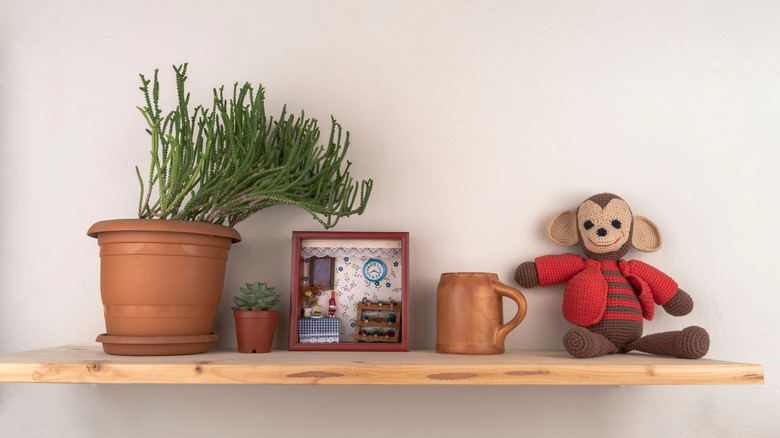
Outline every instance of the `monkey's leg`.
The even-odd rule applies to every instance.
[[[563,343],[566,351],[574,357],[579,358],[586,358],[600,356],[611,353],[618,353],[618,348],[604,336],[593,332],[583,327],[578,326],[571,329],[566,333],[563,339]]]
[[[671,356],[690,359],[697,359],[703,357],[707,352],[709,348],[709,337],[707,332],[703,328],[696,326],[692,326],[680,331],[674,331],[658,333],[645,336],[627,345],[623,350],[625,352],[634,350],[659,355]]]

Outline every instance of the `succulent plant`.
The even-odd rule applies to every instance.
[[[240,288],[242,295],[234,297],[234,301],[236,305],[232,310],[277,310],[280,305],[280,296],[274,292],[274,288],[268,286],[264,283],[256,282],[252,284],[247,283],[245,288]]]

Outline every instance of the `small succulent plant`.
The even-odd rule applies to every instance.
[[[252,284],[247,283],[245,288],[240,288],[242,295],[234,297],[235,305],[232,310],[277,310],[280,305],[280,296],[274,292],[274,288],[268,286],[264,283],[256,282]]]

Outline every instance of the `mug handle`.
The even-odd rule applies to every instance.
[[[527,311],[527,302],[525,297],[519,290],[507,285],[496,279],[491,279],[491,286],[497,295],[509,298],[515,301],[518,307],[517,313],[513,319],[499,328],[496,335],[496,341],[497,345],[503,345],[505,339],[509,332],[518,326],[523,320]]]

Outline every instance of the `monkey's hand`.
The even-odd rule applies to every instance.
[[[531,261],[522,263],[517,267],[514,278],[516,283],[525,288],[531,288],[539,285],[538,275],[535,262]]]
[[[671,316],[683,316],[689,314],[693,308],[693,301],[689,294],[679,288],[670,300],[662,306]]]

